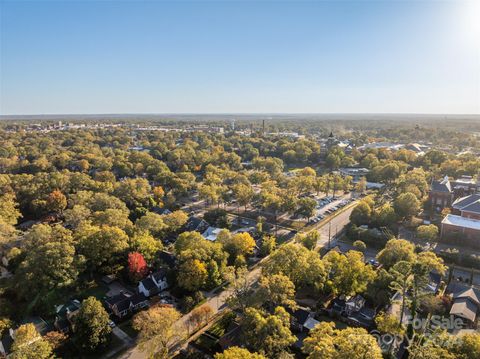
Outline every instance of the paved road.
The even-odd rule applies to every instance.
[[[331,228],[330,232],[332,239],[337,230],[339,233],[343,228],[343,227],[349,223],[349,217],[354,205],[331,219],[331,225],[327,223],[322,223],[318,229],[321,234],[321,238],[317,244],[317,247],[321,247],[328,244],[329,227]],[[230,296],[231,292],[228,288],[223,291],[216,294],[212,293],[207,293],[206,297],[208,298],[206,303],[213,309],[213,313],[215,314],[226,308],[225,300]],[[147,356],[136,346],[119,356],[120,359],[143,359]],[[261,273],[261,263],[249,272],[249,281],[253,283],[257,281]],[[184,329],[190,314],[186,314],[177,322],[178,328]],[[331,245],[335,245],[335,241],[332,241]]]

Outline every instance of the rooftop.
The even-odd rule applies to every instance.
[[[480,194],[473,194],[471,195],[459,198],[453,202],[452,207],[456,209],[463,210],[467,207],[480,201]]]
[[[445,224],[459,227],[472,229],[476,230],[480,230],[480,220],[471,219],[463,217],[456,215],[449,214],[442,220],[442,224]]]
[[[474,322],[476,318],[477,308],[478,310],[477,305],[467,298],[460,298],[456,300],[455,301],[450,311],[450,315],[455,315],[459,317],[464,318],[471,321],[472,322]]]
[[[452,190],[450,182],[448,176],[445,176],[442,180],[438,181],[437,180],[433,180],[431,184],[431,190],[437,192],[444,192],[448,193],[453,191]]]

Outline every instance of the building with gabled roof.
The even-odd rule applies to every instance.
[[[432,180],[430,188],[429,196],[429,200],[433,208],[435,208],[438,210],[451,206],[453,199],[454,194],[452,188],[449,178],[446,176],[441,180]]]
[[[190,217],[189,217],[182,230],[184,232],[190,232],[195,231],[201,233],[205,232],[210,225],[210,224],[203,219],[202,219],[198,217],[192,216]]]
[[[138,292],[141,293],[147,297],[150,297],[161,292],[162,291],[168,288],[168,284],[167,277],[168,270],[166,268],[162,268],[157,271],[149,275],[149,276],[138,283]]]
[[[460,318],[466,327],[470,327],[474,326],[477,318],[477,314],[480,308],[479,293],[471,287],[459,290],[453,294],[453,304],[451,309],[450,314],[458,318]]]

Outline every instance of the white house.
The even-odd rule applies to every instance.
[[[206,231],[202,233],[202,236],[206,239],[210,241],[214,241],[216,240],[219,233],[221,232],[222,228],[220,228],[209,226]]]
[[[166,276],[167,272],[165,269],[162,269],[148,276],[148,277],[139,282],[138,287],[138,292],[143,294],[147,297],[157,294],[162,291],[168,288],[168,284]]]

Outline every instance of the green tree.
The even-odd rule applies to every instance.
[[[0,220],[7,224],[12,225],[17,224],[17,220],[21,217],[21,214],[17,207],[19,207],[15,200],[15,196],[11,193],[7,193],[0,195]]]
[[[248,206],[252,200],[254,195],[254,192],[252,186],[248,184],[238,184],[233,187],[233,192],[235,199],[236,199],[239,206],[244,206],[246,212]]]
[[[382,359],[382,352],[375,338],[369,334],[365,329],[352,327],[342,330],[335,329],[335,322],[320,322],[314,329],[310,331],[309,336],[304,340],[303,347],[303,351],[309,359],[342,359],[346,358],[353,359]]]
[[[355,249],[356,250],[362,253],[364,253],[367,248],[366,244],[362,241],[360,240],[358,240],[353,242],[353,246]]]
[[[169,358],[169,350],[172,345],[184,335],[176,323],[181,317],[180,313],[173,308],[167,307],[152,307],[146,311],[142,311],[135,316],[133,320],[133,328],[139,332],[139,339],[140,349],[147,353],[148,358],[156,358],[165,359]]]
[[[451,351],[455,354],[456,358],[463,359],[472,359],[480,357],[480,334],[476,333],[468,333],[461,336],[455,342]]]
[[[287,276],[280,274],[275,274],[270,276],[262,276],[259,281],[260,285],[260,296],[265,299],[275,307],[280,306],[288,307],[292,309],[296,309],[297,305],[295,301],[295,285],[290,280]]]
[[[368,284],[374,280],[376,274],[372,266],[365,264],[363,254],[356,251],[348,251],[345,255],[331,250],[323,259],[328,275],[329,280],[327,282],[334,294],[339,295],[337,294],[353,295],[364,292],[367,288]]]
[[[276,240],[274,236],[264,235],[261,242],[260,247],[260,255],[264,257],[270,254],[275,250],[276,246]]]
[[[375,323],[378,330],[382,333],[390,334],[399,337],[403,336],[405,332],[405,329],[402,324],[395,315],[388,314],[384,312],[380,312],[375,318]],[[394,341],[392,340],[390,346],[389,344],[388,353],[392,353],[391,352],[393,348]]]
[[[382,205],[381,207],[376,210],[374,210],[373,216],[373,220],[377,226],[381,227],[386,226],[392,226],[397,221],[397,217],[394,209],[389,203]]]
[[[433,224],[429,224],[431,225],[422,225],[417,228],[417,237],[423,240],[428,241],[433,241],[437,239],[439,231],[437,226]]]
[[[166,215],[161,215],[164,223],[167,227],[167,232],[169,233],[173,233],[177,232],[185,225],[188,220],[188,216],[184,211],[178,210]]]
[[[75,325],[74,340],[77,347],[86,352],[92,352],[104,348],[110,339],[111,333],[111,328],[109,325],[109,316],[99,300],[93,297],[89,297],[83,301],[78,313],[75,317]]]
[[[260,354],[256,353],[252,353],[250,352],[246,349],[234,346],[227,349],[222,353],[219,353],[215,354],[214,358],[217,359],[266,359],[266,357]]]
[[[122,268],[118,264],[120,258],[128,248],[129,244],[129,239],[125,232],[119,228],[115,227],[105,226],[99,227],[84,223],[78,229],[76,235],[78,242],[79,252],[84,255],[89,263],[89,267],[91,272],[96,269],[105,272],[114,273]]]
[[[49,343],[41,337],[32,323],[28,323],[20,326],[15,332],[15,337],[11,349],[12,353],[10,358],[17,359],[45,359],[54,358],[53,351]]]
[[[350,215],[350,221],[354,224],[358,226],[369,223],[371,219],[372,209],[366,201],[360,201],[355,207],[352,211]]]
[[[399,261],[392,267],[390,271],[393,276],[394,280],[390,284],[391,289],[400,293],[402,298],[401,303],[400,323],[403,323],[403,320],[406,308],[410,300],[408,296],[408,292],[413,288],[414,283],[414,279],[412,273],[412,263],[405,261]]]
[[[135,223],[136,228],[140,231],[147,231],[151,234],[158,239],[162,239],[164,233],[167,228],[167,226],[164,222],[163,216],[157,214],[152,212],[148,212],[148,213],[138,219]]]
[[[198,290],[202,288],[206,285],[208,278],[208,272],[206,267],[204,263],[197,259],[192,259],[181,262],[179,266],[177,279],[179,286],[189,291],[194,291]]]
[[[355,191],[359,193],[363,193],[366,191],[367,187],[367,182],[365,177],[361,177],[359,181],[355,184]]]
[[[402,193],[395,199],[394,204],[394,208],[397,215],[401,218],[407,218],[411,217],[415,215],[419,212],[420,208],[420,202],[414,194],[410,193]]]
[[[25,236],[25,251],[26,255],[15,274],[18,292],[22,297],[41,303],[48,300],[51,293],[57,289],[71,286],[76,281],[83,259],[76,255],[72,237],[69,231],[60,226],[50,226],[41,224],[33,227]],[[36,294],[32,298],[32,293]]]
[[[275,357],[285,349],[296,341],[296,337],[291,334],[290,327],[290,316],[283,307],[277,307],[273,314],[267,314],[254,308],[247,308],[242,323],[244,330],[246,343],[250,347],[265,353],[269,357]]]
[[[320,290],[324,285],[326,274],[324,265],[317,252],[311,251],[303,246],[292,244],[286,244],[272,253],[269,259],[262,268],[262,272],[267,275],[278,274],[282,274],[287,276],[294,283],[295,287],[300,288],[312,287]]]
[[[147,263],[152,264],[157,257],[158,252],[163,249],[163,244],[159,241],[154,238],[149,232],[136,232],[130,239],[129,243],[130,251],[134,252],[138,252],[142,254]]]
[[[75,205],[70,209],[65,210],[63,214],[64,214],[65,224],[69,226],[74,229],[76,229],[80,224],[81,223],[86,220],[90,217],[92,213],[91,212],[88,208],[83,205]]]
[[[317,244],[320,239],[320,234],[317,230],[313,230],[305,234],[297,234],[295,237],[295,241],[301,244],[308,249],[312,250],[315,249],[315,248]]]
[[[227,230],[222,230],[219,234],[216,241],[222,245],[224,250],[229,254],[229,259],[230,263],[234,263],[236,259],[240,256],[244,257],[252,254],[256,244],[252,236],[247,232],[232,234]]]
[[[227,298],[227,302],[230,307],[234,309],[239,310],[243,313],[245,312],[246,308],[253,304],[255,300],[254,296],[252,294],[252,286],[253,282],[246,267],[234,267],[230,266],[226,268],[224,274],[224,278],[230,285],[231,295]]]
[[[307,197],[303,197],[305,198],[300,198],[297,202],[297,208],[296,212],[301,216],[307,219],[308,220],[315,214],[316,210],[317,203],[314,199]]]
[[[228,217],[228,213],[225,209],[219,208],[215,208],[204,213],[204,220],[210,224],[210,225],[221,228],[229,228],[230,226],[230,222]]]
[[[387,243],[384,249],[379,252],[377,256],[377,260],[387,268],[391,268],[396,262],[402,261],[413,262],[416,258],[414,245],[410,242],[402,239],[390,239]]]

